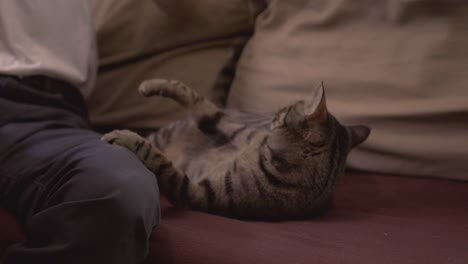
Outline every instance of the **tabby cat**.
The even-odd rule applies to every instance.
[[[173,99],[189,110],[192,118],[182,121],[176,121],[144,138],[128,130],[116,130],[103,136],[103,140],[128,148],[157,176],[161,192],[176,206],[205,211],[240,219],[279,220],[303,218],[315,213],[327,205],[344,170],[346,157],[351,148],[361,143],[368,137],[370,130],[363,126],[344,127],[327,111],[323,86],[317,89],[311,101],[300,101],[281,109],[274,115],[263,115],[243,113],[231,110],[223,110],[179,81],[154,79],[142,83],[139,90],[145,96],[157,95]]]

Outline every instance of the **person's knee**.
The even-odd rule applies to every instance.
[[[145,222],[151,221],[153,225],[159,224],[159,191],[156,176],[146,169],[142,163],[131,153],[123,148],[109,145],[95,150],[93,154],[80,160],[75,169],[78,173],[74,175],[68,184],[72,187],[67,188],[66,200],[73,201],[93,200],[103,202],[107,214],[115,214],[111,217],[119,217],[122,222],[145,220]]]
[[[159,223],[159,192],[156,177],[144,168],[137,167],[132,171],[109,173],[113,174],[108,176],[111,178],[110,188],[115,190],[110,195],[110,201],[116,208],[116,213],[129,220],[130,221],[141,218],[148,219],[153,219],[155,225]]]
[[[119,209],[118,213],[124,214],[124,217],[143,217],[146,219],[155,219],[155,226],[159,221],[159,191],[156,176],[143,166],[144,165],[125,149],[115,151],[114,156],[116,162],[121,160],[121,163],[111,167],[101,168],[100,172],[102,177],[107,181],[111,192],[112,201]]]

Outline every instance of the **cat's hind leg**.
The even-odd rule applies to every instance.
[[[221,111],[216,105],[192,89],[182,82],[177,80],[152,79],[143,82],[140,86],[139,90],[141,94],[147,97],[157,95],[155,96],[160,96],[170,98],[174,100],[184,107],[190,110],[192,115],[196,118],[203,115],[213,115]]]
[[[218,136],[220,142],[225,142],[248,127],[240,123],[232,122],[225,119],[225,112],[217,107],[216,105],[180,81],[175,80],[153,79],[144,82],[140,85],[139,90],[144,96],[153,96],[155,95],[170,98],[177,102],[188,109],[192,117],[195,121],[199,129],[204,133],[211,136]]]

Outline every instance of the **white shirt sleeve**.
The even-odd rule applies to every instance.
[[[90,93],[96,75],[97,63],[95,36],[92,24],[92,11],[88,0],[0,0],[0,74],[16,75],[20,77],[34,75],[44,75],[67,81],[77,87],[86,96]]]

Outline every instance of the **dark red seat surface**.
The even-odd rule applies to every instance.
[[[323,215],[309,220],[272,223],[262,222],[245,222],[198,212],[173,209],[166,200],[162,201],[162,225],[153,232],[149,263],[281,263],[318,263],[322,264],[355,263],[363,264],[388,263],[435,263],[468,263],[468,182],[463,182],[354,173],[348,173],[337,191],[334,207]],[[21,238],[20,229],[10,216],[0,210],[0,248]]]
[[[197,212],[174,210],[165,202],[162,210],[163,218],[162,225],[154,231],[151,252],[151,263],[182,263],[279,263],[329,264],[348,263],[370,264],[383,263],[416,263],[421,264],[468,263],[468,183],[428,179],[382,176],[353,173],[347,173],[337,193],[334,208],[324,215],[310,220],[274,223],[256,222],[244,222]]]

